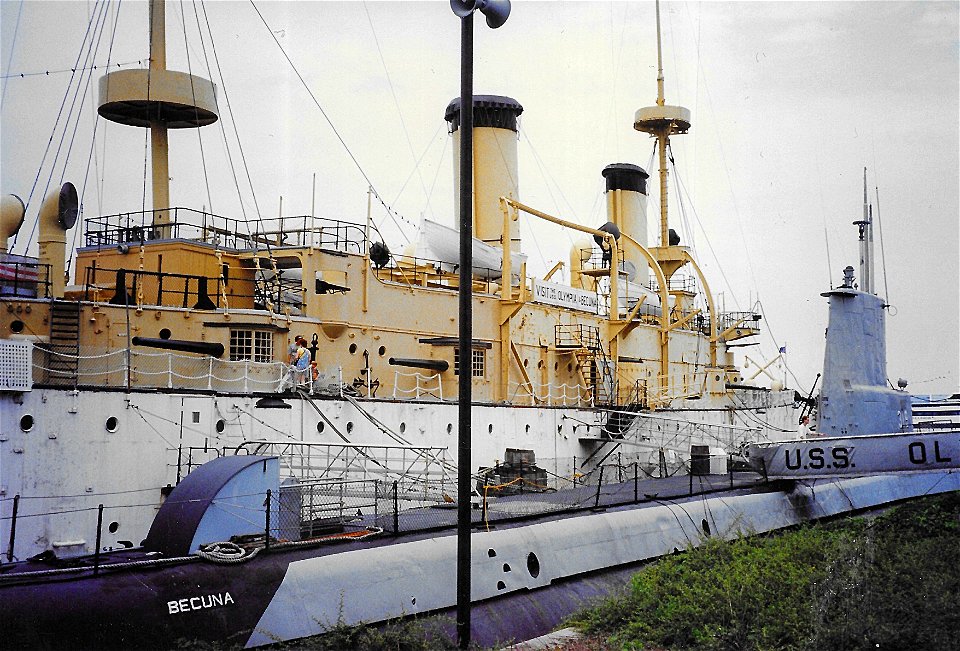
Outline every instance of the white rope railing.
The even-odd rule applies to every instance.
[[[523,381],[514,384],[509,398],[511,402],[517,402],[521,397],[526,396],[531,405],[566,406],[593,406],[593,398],[588,389],[579,384],[552,383],[537,384]]]
[[[128,368],[131,384],[135,386],[177,388],[238,389],[241,384],[243,390],[279,390],[287,374],[287,365],[280,362],[255,362],[248,360],[221,360],[210,357],[205,358],[168,353],[129,351],[122,349],[104,353],[75,355],[35,348],[33,360],[34,378],[74,379],[78,385],[96,384],[110,386],[126,386]]]
[[[443,397],[442,380],[440,374],[425,375],[418,373],[403,373],[399,371],[395,371],[393,394],[394,399],[409,399],[418,400],[425,396],[436,398],[442,401]],[[401,378],[414,378],[414,387],[409,389],[400,388]],[[429,383],[432,379],[436,381],[436,388],[434,392]]]

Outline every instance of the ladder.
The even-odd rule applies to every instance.
[[[80,323],[80,302],[52,299],[50,313],[50,333],[48,346],[49,356],[47,375],[47,381],[51,384],[76,386],[78,376],[78,366]]]

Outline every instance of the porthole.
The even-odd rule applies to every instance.
[[[531,552],[527,556],[527,567],[528,571],[533,578],[537,578],[540,572],[540,565],[539,560],[535,553]]]
[[[559,368],[559,362],[555,362],[554,368],[556,372]]]
[[[221,433],[224,431],[225,427],[225,421],[222,419],[218,419],[215,425],[215,430],[216,428],[217,433]]]
[[[567,366],[568,373],[573,371],[573,364],[571,363],[570,362]]]
[[[319,423],[318,421],[316,428],[319,434],[323,432],[325,427],[325,423],[321,421]]]
[[[525,433],[529,433],[530,429],[530,425],[528,424],[526,424],[525,427]]]
[[[351,421],[347,423],[346,428],[347,433],[351,433],[354,427],[354,425],[352,421]]]
[[[490,548],[489,548],[487,554],[488,552],[488,557],[496,557],[497,555],[496,551],[494,549]]]
[[[14,320],[10,325],[11,331],[16,334],[20,333],[24,330],[25,326],[24,322],[18,320]]]
[[[385,346],[380,346],[378,350],[378,353],[380,357],[383,357],[385,355],[386,351],[386,350]]]
[[[119,528],[119,523],[115,521],[114,521],[110,523],[108,527],[108,531],[112,534],[117,532]]]
[[[352,355],[356,353],[357,349],[357,345],[355,343],[351,343],[349,347],[349,353]]]
[[[537,367],[538,369],[542,369],[544,365],[543,361],[541,359],[538,363]]]
[[[32,430],[34,424],[34,420],[33,416],[29,414],[26,414],[20,418],[20,427],[23,432],[28,432]]]
[[[453,428],[452,423],[448,423],[446,430],[448,434],[451,433]]]
[[[498,581],[497,584],[497,589],[500,590],[504,590],[505,588],[506,587],[504,582],[502,581]]]
[[[488,424],[488,433],[491,433],[492,435],[493,430],[493,426],[492,424]]]
[[[166,340],[170,339],[171,335],[171,331],[167,328],[164,328],[160,330],[159,335],[160,339]]]
[[[529,364],[529,359],[524,359],[523,364],[524,367],[527,367]]]
[[[117,418],[112,416],[106,420],[105,424],[105,428],[108,432],[113,433],[117,431],[119,426],[119,422]]]
[[[504,563],[503,566],[503,572],[506,573],[511,572],[511,568],[509,564],[508,563]]]
[[[405,432],[406,428],[406,426],[405,422],[401,422],[399,429],[401,434]]]

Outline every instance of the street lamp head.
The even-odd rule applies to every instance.
[[[509,16],[511,7],[510,0],[450,0],[451,9],[458,17],[463,18],[478,10],[486,16],[486,20],[488,27],[496,29],[504,24]]]

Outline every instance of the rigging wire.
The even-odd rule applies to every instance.
[[[233,179],[244,224],[247,225],[247,215],[236,167],[234,163],[232,149],[229,142],[224,119],[218,121],[228,162],[228,166]],[[212,32],[207,18],[205,5],[201,2],[210,42],[210,48],[213,52],[217,68],[217,72],[222,92],[231,118],[231,122],[236,126],[233,116],[232,109],[217,55]],[[202,47],[208,76],[213,80],[214,77],[205,43]],[[201,35],[201,42],[203,43],[203,31],[200,24],[200,19],[195,0],[193,6],[198,29]],[[238,139],[238,147],[242,155],[242,148]],[[254,203],[256,206],[256,200],[254,195]],[[244,166],[247,166],[244,159]]]
[[[212,30],[206,8],[206,3],[201,0],[201,6],[210,42],[210,48],[213,53],[214,61],[229,114],[241,161],[245,174],[256,213],[257,223],[262,231],[266,231],[249,168],[240,137],[238,125],[227,90],[215,44]],[[255,255],[259,251],[259,244],[261,238],[254,237],[250,231],[239,183],[233,163],[225,128],[221,122],[221,127],[228,158],[238,192],[238,198],[244,218],[244,224],[250,237]],[[280,275],[277,268],[269,238],[262,238],[263,243],[265,247],[274,272],[272,278],[279,295]],[[266,285],[268,281],[265,270],[259,267],[259,258],[255,256],[254,261],[262,283]],[[269,307],[271,303],[264,288],[264,303]],[[206,54],[205,44],[203,50],[209,71],[209,60]],[[279,305],[271,309],[271,311],[279,310]],[[271,30],[271,35],[276,42],[276,37]],[[273,288],[268,294],[273,295]],[[199,16],[197,16],[198,26],[199,30]],[[194,5],[195,13],[197,7]],[[209,76],[213,76],[211,71]]]
[[[263,227],[263,221],[243,147],[240,138],[239,131],[227,90],[215,44],[206,9],[206,2],[200,1],[209,38],[219,79],[230,117],[241,160],[246,176],[257,217],[258,223]],[[272,256],[269,240],[265,240],[268,253]],[[257,240],[253,238],[255,252]],[[243,205],[241,196],[241,207]]]
[[[189,42],[187,36],[186,18],[183,4],[183,0],[180,0],[181,20],[183,32],[188,73],[190,80],[191,94],[191,98],[193,102],[195,120],[199,121],[199,109],[197,105],[196,91],[195,87],[190,54]],[[210,212],[214,212],[214,208],[210,188],[209,179],[203,145],[202,134],[202,129],[198,128],[196,130],[198,141],[201,163]]]
[[[68,73],[83,72],[91,70],[95,71],[102,69],[108,72],[111,66],[121,68],[124,66],[143,65],[143,60],[112,63],[108,60],[106,63],[92,64],[73,68],[69,68],[29,72],[9,73],[9,64],[8,67],[8,72],[1,76],[0,78],[5,79],[24,78],[38,76],[47,76]]]
[[[420,174],[420,165],[432,147],[434,143],[438,141],[438,137],[444,125],[440,123],[420,156],[416,160],[414,167],[407,176],[396,196],[393,203],[397,203],[409,182],[416,173],[419,177],[423,186],[422,174]],[[428,192],[425,184],[423,189],[426,197],[425,201],[427,208],[431,208],[430,200],[440,168],[438,163],[437,175],[434,178],[434,183]],[[400,219],[408,223],[411,223],[401,215],[397,214]],[[402,229],[400,229],[401,235],[406,236]],[[444,156],[441,152],[441,161]],[[395,225],[400,228],[394,219]],[[433,216],[432,209],[431,210],[431,216]]]
[[[87,81],[83,86],[83,94],[80,103],[80,108],[77,109],[76,119],[73,123],[73,127],[69,144],[63,162],[63,166],[59,180],[59,184],[62,184],[66,175],[67,164],[70,158],[78,129],[80,125],[82,106],[85,101],[89,91],[93,76],[92,69],[86,76]],[[98,51],[103,34],[109,5],[105,2],[102,7],[101,16],[98,20],[98,25],[95,30],[96,34],[96,44],[91,40],[87,53],[87,59],[95,57]],[[76,106],[78,97],[80,97],[80,85],[79,83],[71,107],[71,115],[73,114],[74,106]],[[83,77],[81,74],[81,84]]]
[[[881,256],[883,272],[885,301],[886,305],[883,307],[889,307],[890,301],[889,290],[887,280],[887,275],[886,262],[884,248],[884,241],[882,233],[882,222],[880,216],[880,209],[879,190],[878,186],[875,186],[876,199],[877,205],[877,220],[881,249]]]
[[[362,4],[367,18],[381,64],[384,70],[386,77],[401,125],[411,156],[417,161],[414,169],[417,174],[422,189],[425,195],[427,194],[426,184],[425,184],[419,164],[421,160],[416,158],[416,154],[403,116],[403,112],[400,104],[388,69],[385,60],[373,22],[369,11],[368,4],[365,0]],[[402,191],[401,189],[394,201],[396,203]],[[401,234],[405,236],[401,230]]]
[[[315,105],[321,113],[330,128],[363,178],[367,183],[373,194],[393,214],[397,213],[388,207],[385,201],[376,189],[372,181],[367,174],[352,151],[348,146],[329,116],[279,41],[276,35],[258,8],[255,0],[249,0],[252,6],[286,61]]]
[[[681,190],[684,190],[672,150],[673,146],[671,142],[668,146],[668,159],[674,175],[676,179],[675,190],[682,225],[690,242],[690,248],[692,249],[696,258],[697,251],[695,233],[687,214],[687,204],[689,202],[691,211],[694,210],[688,192],[687,195],[688,200],[685,204]],[[697,222],[706,237],[706,232],[698,218]]]
[[[11,76],[9,73],[13,62],[16,43],[19,32],[20,21],[24,4],[24,0],[20,0],[18,7],[16,21],[10,47],[10,52],[7,58],[7,63],[5,72],[3,76],[4,81],[0,93],[0,112],[5,104],[5,98],[7,86],[7,79]]]
[[[72,72],[65,91],[53,126],[33,183],[27,199],[24,205],[26,214],[30,207],[47,159],[60,123],[67,100],[70,95],[76,72]],[[93,15],[87,22],[87,28],[75,61],[74,68],[78,66],[93,23]],[[26,253],[37,227],[37,222],[34,222],[24,247],[24,255]],[[12,253],[18,241],[19,232],[15,237],[10,249]],[[59,156],[59,148],[62,144],[62,137],[57,151]],[[56,157],[51,165],[55,167]],[[100,0],[96,0],[99,5]]]
[[[93,124],[93,130],[85,169],[83,177],[83,183],[79,198],[81,209],[84,203],[92,158],[95,162],[96,137],[98,128],[100,122],[94,113]],[[68,273],[73,263],[73,257],[76,250],[76,242],[82,229],[83,213],[82,209],[79,216],[79,222],[73,233],[68,260],[66,266]],[[107,56],[107,68],[109,68],[119,20],[119,2],[117,3],[117,9],[114,13],[113,29],[111,33]],[[99,194],[98,199],[103,197]]]

